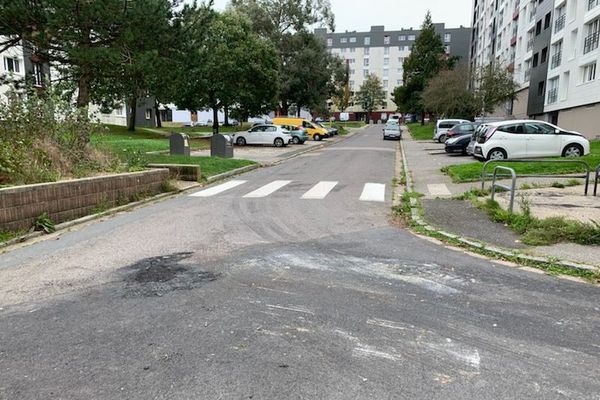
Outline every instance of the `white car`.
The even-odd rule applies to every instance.
[[[383,130],[383,140],[387,140],[389,138],[395,138],[399,140],[401,139],[402,133],[399,124],[397,123],[388,122],[384,129]]]
[[[479,131],[473,151],[475,157],[488,160],[495,159],[511,159],[561,156],[566,157],[580,157],[590,153],[590,143],[584,136],[576,132],[568,131],[546,122],[535,120],[514,120],[487,124],[487,129]]]
[[[234,143],[240,146],[243,146],[247,144],[264,144],[273,145],[277,147],[282,147],[292,143],[293,138],[288,131],[279,126],[273,125],[268,125],[258,125],[253,127],[247,131],[242,132],[238,132],[232,135]]]
[[[456,125],[463,123],[470,123],[471,121],[460,119],[442,119],[437,121],[436,126],[434,130],[433,139],[434,141],[438,141],[440,143],[444,143],[447,137],[447,132]]]

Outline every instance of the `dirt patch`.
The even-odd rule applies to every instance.
[[[222,274],[201,270],[198,266],[185,264],[181,263],[185,260],[190,258],[193,253],[187,253],[176,253],[169,255],[147,258],[139,261],[125,268],[127,275],[125,279],[127,289],[126,292],[126,297],[159,297],[169,292],[177,290],[191,290],[199,288],[209,282],[216,281]]]

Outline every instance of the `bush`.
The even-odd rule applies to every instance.
[[[44,92],[31,91],[25,96],[20,96],[15,91],[9,93],[6,101],[0,102],[0,185],[13,184],[24,184],[54,181],[64,177],[75,177],[88,173],[113,169],[115,165],[114,157],[94,149],[89,144],[90,136],[94,126],[87,114],[87,109],[77,109],[56,93],[49,89]]]

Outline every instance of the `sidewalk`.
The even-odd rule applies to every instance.
[[[452,182],[449,176],[440,171],[444,166],[473,162],[474,158],[446,154],[443,145],[429,141],[416,141],[405,131],[402,142],[409,170],[412,177],[415,191],[423,194],[421,201],[425,220],[433,227],[470,240],[486,243],[500,248],[514,250],[534,256],[551,257],[566,261],[600,266],[600,246],[586,246],[570,243],[561,243],[551,246],[529,247],[520,242],[519,235],[503,224],[492,222],[486,213],[478,209],[469,201],[453,200],[458,196],[471,189],[480,189],[480,182],[463,183],[457,184]],[[515,212],[519,209],[520,197],[525,196],[528,200],[533,214],[540,218],[555,216],[563,216],[585,222],[600,221],[600,199],[592,196],[583,196],[583,185],[569,188],[539,188],[528,190],[518,190],[515,205]],[[525,183],[532,184],[550,184],[553,180],[536,180],[531,178],[517,180],[518,187]],[[508,193],[500,193],[496,199],[505,208],[508,204]]]

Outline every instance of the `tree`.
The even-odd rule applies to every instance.
[[[421,92],[424,90],[426,82],[433,77],[440,71],[453,66],[455,60],[449,59],[447,55],[440,35],[435,31],[430,12],[427,12],[425,19],[422,25],[420,34],[415,41],[410,54],[404,61],[404,67],[403,80],[405,85],[405,89],[399,89],[395,92],[394,101],[398,106],[400,111],[406,113],[421,113],[421,118],[423,124],[424,118],[425,110],[421,101]]]
[[[370,74],[361,86],[355,97],[356,101],[360,104],[362,108],[367,114],[367,120],[370,120],[371,113],[381,107],[385,107],[385,94],[381,82],[377,76],[373,74]]]
[[[188,34],[186,38],[185,52],[180,55],[180,74],[177,87],[176,102],[179,106],[193,110],[208,108],[213,109],[213,131],[218,132],[218,110],[224,107],[238,108],[240,113],[246,113],[262,108],[266,105],[272,105],[277,89],[277,59],[275,50],[270,42],[254,33],[247,18],[234,11],[229,11],[219,14],[203,8],[188,10],[185,16],[184,29]],[[203,19],[205,28],[196,22]]]
[[[119,41],[128,21],[129,15],[135,2],[124,0],[107,0],[85,1],[59,0],[32,1],[28,0],[0,0],[0,34],[6,36],[0,43],[0,51],[22,43],[30,48],[36,59],[61,65],[73,81],[77,83],[77,98],[76,103],[78,107],[86,107],[90,100],[90,92],[95,79],[99,79],[121,61],[119,52],[115,44]]]
[[[498,105],[508,102],[512,102],[515,99],[518,86],[513,78],[513,74],[509,71],[507,67],[501,64],[492,63],[480,68],[476,71],[474,76],[476,101],[482,114],[495,112],[494,111]]]
[[[352,99],[352,93],[350,89],[349,80],[349,65],[346,61],[345,67],[341,71],[337,70],[333,77],[334,83],[331,97],[334,104],[338,111],[343,112],[348,108]]]
[[[468,89],[469,75],[467,70],[461,67],[454,70],[444,70],[428,81],[424,90],[421,96],[421,100],[424,108],[442,116],[457,118],[471,119],[477,114],[477,106],[475,98],[472,92]]]

